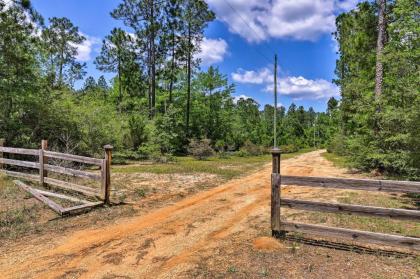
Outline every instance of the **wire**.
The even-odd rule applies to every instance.
[[[249,24],[235,8],[226,0],[223,1],[229,6],[229,7],[232,11],[236,13],[239,17],[245,24],[259,39],[264,40],[254,28]],[[271,63],[272,61],[273,60],[269,58],[264,54],[263,53],[258,51],[261,55]],[[264,45],[268,50],[274,54],[277,53],[272,48],[266,45]],[[240,33],[239,31],[238,33]]]

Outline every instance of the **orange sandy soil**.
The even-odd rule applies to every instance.
[[[52,237],[42,235],[30,242],[17,241],[16,244],[0,250],[0,278],[7,278],[420,278],[419,260],[415,258],[395,258],[342,251],[276,240],[269,237],[270,175],[271,168],[269,164],[261,170],[251,175],[230,181],[215,188],[202,192],[146,214],[118,220],[99,229],[83,229]],[[337,168],[320,156],[321,151],[314,151],[282,162],[282,173],[290,175],[326,176],[349,177],[345,170]],[[287,186],[281,194],[287,197],[310,198],[321,200],[331,200],[340,195],[340,191],[303,188]],[[285,210],[286,217],[294,212]]]

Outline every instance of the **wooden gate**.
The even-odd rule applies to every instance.
[[[420,210],[414,210],[398,209],[335,203],[310,201],[306,200],[285,199],[281,197],[281,186],[286,185],[340,189],[344,189],[398,193],[420,193],[420,182],[384,180],[354,179],[318,177],[284,176],[280,175],[280,165],[281,153],[279,149],[272,149],[271,200],[271,227],[273,236],[278,237],[284,237],[287,232],[294,232],[312,234],[325,237],[342,238],[368,243],[408,248],[412,250],[420,251],[420,238],[363,231],[309,224],[282,221],[280,207],[285,207],[302,210],[316,211],[320,212],[345,213],[355,215],[391,218],[420,222]]]
[[[20,148],[4,147],[4,141],[0,140],[0,172],[9,176],[31,181],[38,182],[40,186],[59,189],[70,193],[74,193],[95,199],[97,201],[90,201],[76,197],[48,191],[32,187],[19,180],[14,181],[18,187],[30,193],[37,199],[43,202],[60,215],[64,215],[91,208],[106,203],[108,204],[110,200],[110,169],[112,154],[112,146],[108,145],[104,146],[105,152],[104,159],[100,159],[49,151],[47,149],[47,141],[43,139],[40,149],[26,149]],[[100,170],[100,174],[57,165],[49,164],[49,160],[56,160],[67,161],[97,166]],[[60,176],[52,178],[48,176],[49,172],[55,173],[61,175],[91,180],[100,182],[101,186],[97,188],[77,184],[62,180]],[[2,167],[5,165],[10,165],[38,170],[39,174],[7,170]],[[33,157],[36,161],[30,161],[4,158],[4,153],[13,154],[17,154],[20,156]],[[78,205],[65,208],[50,199],[51,197],[66,200]]]

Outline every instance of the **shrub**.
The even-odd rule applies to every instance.
[[[188,152],[195,158],[199,160],[203,160],[208,158],[214,155],[214,152],[210,145],[210,140],[206,139],[198,140],[192,139],[188,147]]]
[[[341,156],[346,155],[346,143],[345,145],[346,140],[344,136],[340,133],[337,133],[331,140],[329,144],[328,143],[327,151],[330,153],[334,153]]]
[[[244,144],[240,150],[243,154],[247,154],[245,156],[249,155],[250,156],[255,156],[262,155],[264,152],[264,148],[255,144],[248,140],[244,143]],[[240,154],[239,156],[241,156]]]
[[[296,145],[292,144],[289,144],[285,145],[281,145],[280,148],[281,152],[284,153],[293,153],[299,151],[299,147]]]

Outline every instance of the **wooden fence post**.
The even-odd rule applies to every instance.
[[[105,145],[104,147],[105,151],[105,162],[104,166],[102,190],[103,192],[103,199],[105,204],[109,204],[110,202],[110,197],[111,179],[110,171],[111,173],[111,168],[112,154],[113,146],[109,145]]]
[[[280,164],[281,154],[280,149],[276,148],[272,148],[272,164],[271,187],[271,221],[272,237],[284,237],[285,233],[281,231],[280,224],[280,206],[281,183],[280,168]]]
[[[0,147],[4,147],[5,139],[1,138],[0,139]],[[3,158],[3,152],[0,152],[0,158]],[[0,163],[0,169],[3,169],[3,165],[4,164]]]
[[[39,161],[40,169],[39,167],[40,181],[40,185],[42,186],[46,186],[45,181],[44,183],[44,178],[48,176],[48,172],[44,167],[48,162],[47,156],[46,158],[44,155],[44,151],[48,149],[48,141],[46,140],[42,140],[41,143],[41,148],[39,151]]]

